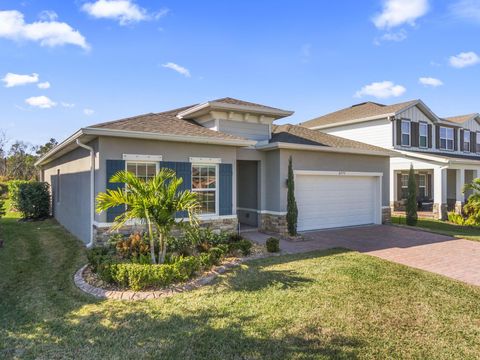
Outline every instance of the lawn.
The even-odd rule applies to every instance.
[[[443,221],[431,219],[418,219],[418,222],[416,226],[430,231],[458,238],[468,239],[469,240],[480,241],[480,229],[476,229],[471,227],[467,227],[453,224]],[[405,217],[392,216],[392,224],[405,224]]]
[[[54,359],[65,358],[86,359],[151,358],[174,359],[250,359],[404,358],[461,359],[476,358],[480,352],[480,289],[438,276],[391,263],[373,257],[339,249],[323,252],[277,257],[253,261],[222,277],[213,285],[165,299],[136,302],[99,301],[82,293],[72,284],[72,275],[85,261],[84,249],[54,221],[19,223],[14,217],[0,221],[2,236],[6,243],[0,250],[0,358]]]

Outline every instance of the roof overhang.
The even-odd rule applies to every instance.
[[[218,139],[210,137],[190,136],[134,131],[118,130],[95,128],[87,128],[81,129],[52,149],[39,159],[34,165],[41,166],[78,147],[76,140],[81,138],[86,142],[90,141],[99,136],[127,138],[133,138],[151,140],[156,140],[172,142],[180,142],[229,146],[242,147],[254,146],[257,142],[252,140],[230,139]]]
[[[302,150],[307,151],[314,151],[332,153],[337,153],[356,154],[378,156],[394,157],[399,155],[395,151],[387,150],[375,150],[352,148],[340,148],[325,146],[311,145],[290,143],[280,142],[276,142],[267,144],[254,146],[256,150],[263,151],[270,151],[280,149]]]
[[[266,108],[258,106],[252,106],[233,104],[212,101],[197,105],[178,113],[177,117],[181,118],[190,119],[198,117],[206,114],[214,110],[233,111],[256,114],[264,115],[272,117],[276,119],[284,118],[293,114],[293,111],[282,110],[278,109]]]
[[[452,157],[447,156],[449,155],[435,154],[430,154],[413,152],[398,150],[396,151],[404,156],[402,157],[417,159],[434,162],[442,164],[463,164],[480,165],[480,157],[479,160],[462,158]]]

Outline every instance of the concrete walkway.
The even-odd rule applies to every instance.
[[[480,286],[480,242],[470,241],[403,227],[383,225],[369,226],[310,232],[302,234],[306,240],[297,242],[281,240],[280,245],[283,253],[300,253],[337,247],[346,248],[394,262],[439,274],[474,285]],[[257,232],[249,232],[242,235],[253,241],[264,244],[269,235]]]

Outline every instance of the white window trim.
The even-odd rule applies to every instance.
[[[143,160],[145,161],[137,160],[128,160],[130,161],[125,161],[125,171],[127,171],[129,162],[130,163],[141,164],[155,164],[156,166],[156,173],[157,175],[160,169],[160,165],[158,161],[149,161]]]
[[[144,162],[159,162],[163,160],[163,156],[161,155],[155,155],[135,154],[123,154],[122,156],[123,160],[129,161]]]
[[[468,153],[472,152],[471,151],[471,132],[468,130],[464,130],[463,135],[463,147],[462,151]],[[465,150],[465,143],[469,143],[468,150]],[[468,132],[468,141],[469,142],[465,141],[466,135]]]
[[[189,160],[190,163],[197,165],[202,164],[207,165],[214,164],[218,164],[222,162],[222,159],[220,158],[216,158],[198,157],[190,157]]]
[[[478,130],[476,133],[476,153],[479,154],[480,152],[480,141],[479,143],[480,137],[480,133]]]
[[[401,146],[405,146],[410,147],[411,145],[411,121],[409,120],[402,119],[401,122],[401,129],[400,133],[401,141]],[[409,143],[408,144],[404,144],[403,141],[403,136],[404,134],[407,135],[407,133],[404,133],[403,130],[403,122],[408,123],[409,127],[408,135],[409,139]]]
[[[425,122],[419,122],[419,138],[418,140],[419,148],[428,148],[428,140],[429,136],[428,131],[428,124]],[[425,138],[425,146],[422,146],[421,143],[421,139],[422,137],[421,132],[421,127],[424,126],[426,130],[425,133],[426,133]]]
[[[440,129],[440,134],[439,138],[440,140],[439,149],[444,150],[450,151],[454,151],[455,147],[455,136],[454,131],[456,131],[452,128],[441,126]],[[452,135],[452,147],[450,150],[448,147],[448,142],[449,138],[448,137],[448,132],[451,131]],[[446,147],[444,148],[441,147],[441,143],[442,139],[446,139],[445,140]],[[442,133],[442,129],[445,129],[446,135],[447,136],[442,138],[441,131]]]
[[[219,175],[219,167],[218,163],[198,162],[192,162],[191,167],[192,165],[191,178],[192,185],[191,192],[202,192],[211,191],[214,189],[193,189],[193,166],[203,166],[201,165],[208,166],[215,165],[216,176],[215,199],[215,213],[211,213],[199,214],[198,217],[201,220],[214,219],[219,217],[219,180],[220,182]],[[189,159],[194,159],[193,157]]]

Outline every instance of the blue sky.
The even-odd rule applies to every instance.
[[[6,129],[9,139],[22,139],[37,145],[53,137],[61,140],[83,126],[143,113],[160,111],[228,96],[296,111],[294,115],[284,121],[295,123],[363,101],[391,103],[420,98],[440,116],[480,112],[480,0],[441,0],[301,1],[154,1],[138,0],[2,1],[0,7],[0,129]]]

